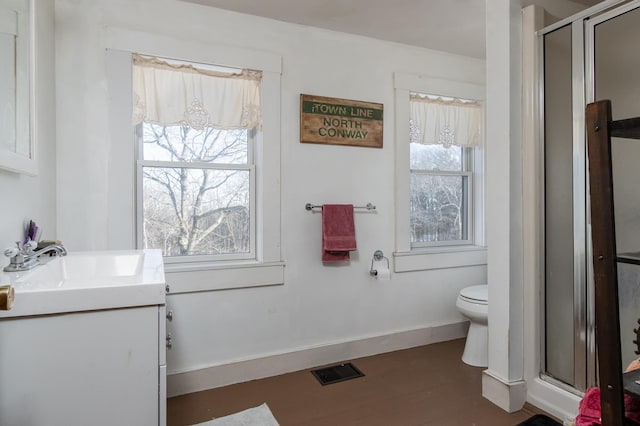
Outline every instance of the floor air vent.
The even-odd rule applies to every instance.
[[[310,371],[322,385],[326,385],[340,382],[364,376],[365,375],[351,363],[347,363]]]

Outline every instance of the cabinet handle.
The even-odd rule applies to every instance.
[[[166,315],[166,319],[171,322],[173,319],[173,313],[170,309],[170,311],[167,311]]]
[[[167,284],[165,286],[165,291],[168,295],[170,292],[170,286],[171,285]]]

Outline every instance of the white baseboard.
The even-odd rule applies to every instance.
[[[524,380],[510,381],[506,381],[486,369],[482,376],[482,395],[497,406],[510,413],[517,411],[523,408],[526,401],[527,392],[526,391],[526,383]]]
[[[171,397],[233,384],[311,368],[352,359],[466,337],[468,321],[458,323],[429,327],[331,344],[322,346],[305,348],[288,352],[268,355],[257,358],[203,368],[169,375],[167,379],[167,396]]]

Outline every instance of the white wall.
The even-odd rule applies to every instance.
[[[535,0],[531,1],[526,0],[522,1],[523,5],[535,4],[544,9],[545,19],[545,25],[549,25],[557,21],[578,13],[587,7],[583,4],[568,0]]]
[[[58,220],[60,234],[71,250],[105,249],[108,233],[106,212],[109,184],[108,163],[107,89],[105,83],[105,27],[116,27],[165,35],[193,41],[250,48],[280,54],[283,58],[282,91],[282,254],[286,265],[284,286],[172,295],[168,300],[175,314],[172,328],[174,348],[168,354],[169,373],[187,371],[226,363],[438,325],[459,323],[461,319],[455,308],[455,298],[462,287],[486,282],[486,266],[394,274],[390,281],[377,281],[369,276],[370,259],[375,249],[382,249],[389,258],[394,248],[393,228],[394,172],[393,73],[398,71],[484,84],[484,61],[253,17],[171,0],[57,0],[56,5],[57,97],[60,194],[61,211]],[[384,103],[384,148],[378,149],[300,144],[299,139],[299,97],[301,93]],[[329,267],[320,262],[320,215],[305,211],[305,203],[373,203],[378,206],[375,214],[355,214],[358,249],[349,265]]]
[[[24,239],[26,224],[33,219],[43,231],[43,239],[56,239],[56,180],[55,141],[54,79],[53,66],[54,61],[53,24],[53,0],[37,0],[36,33],[36,85],[37,89],[35,110],[34,135],[37,144],[38,174],[34,177],[0,170],[0,197],[4,206],[0,211],[0,249],[15,246],[15,242]]]

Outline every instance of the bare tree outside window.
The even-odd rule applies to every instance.
[[[160,248],[166,256],[215,255],[246,253],[250,252],[251,236],[250,222],[251,172],[249,165],[249,151],[251,131],[247,129],[226,130],[209,127],[198,130],[186,125],[165,126],[144,122],[139,125],[142,137],[143,244],[145,248]]]
[[[411,143],[410,148],[411,176],[410,216],[411,244],[460,241],[468,239],[468,214],[467,210],[468,200],[468,175],[464,170],[464,148],[457,146],[444,147],[440,145],[426,145]]]

